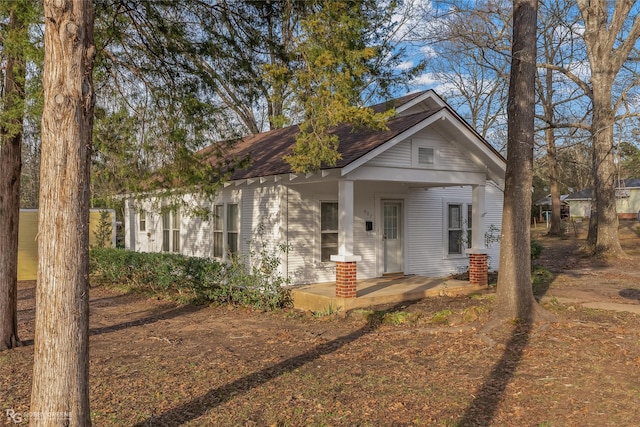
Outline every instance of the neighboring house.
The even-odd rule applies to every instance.
[[[545,197],[538,199],[532,204],[537,207],[537,211],[534,211],[538,216],[539,221],[550,221],[552,213],[552,203],[551,196],[550,194]],[[569,205],[566,201],[567,195],[560,195],[561,215],[562,219],[569,217]]]
[[[281,255],[281,273],[297,284],[337,281],[337,296],[355,297],[354,277],[361,279],[378,277],[390,273],[440,277],[471,268],[471,281],[486,282],[487,262],[492,270],[498,269],[499,243],[485,248],[485,233],[499,234],[502,216],[505,159],[463,120],[433,91],[424,91],[371,107],[378,111],[394,107],[397,115],[390,120],[386,131],[356,130],[344,124],[332,131],[339,136],[341,158],[335,167],[324,167],[315,173],[294,173],[282,158],[295,144],[297,125],[246,137],[235,145],[232,154],[238,156],[250,155],[252,165],[234,173],[212,203],[198,202],[212,212],[211,218],[190,217],[186,210],[160,211],[152,206],[162,205],[162,201],[126,199],[126,248],[138,251],[175,251],[186,255],[226,259],[231,254],[239,254],[251,262],[251,241],[266,242],[274,254],[281,243],[290,249]]]
[[[616,209],[619,219],[630,219],[635,220],[639,218],[640,210],[640,179],[627,179],[618,181],[616,189]],[[589,218],[591,213],[592,193],[591,189],[584,190],[570,194],[565,200],[569,205],[571,219],[576,219]]]
[[[18,240],[18,280],[37,280],[38,257],[37,248],[38,222],[38,209],[20,209]],[[89,242],[90,246],[97,244],[97,238],[96,233],[100,225],[102,209],[90,209],[89,218]],[[109,212],[108,222],[111,228],[111,235],[108,242],[106,242],[108,246],[116,246],[116,217],[114,209],[103,209]]]

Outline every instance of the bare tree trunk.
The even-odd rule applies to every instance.
[[[619,242],[615,192],[615,167],[613,151],[613,125],[615,121],[615,109],[612,103],[612,90],[615,79],[640,37],[640,18],[636,9],[636,1],[628,0],[613,2],[606,0],[576,0],[585,26],[583,35],[589,59],[591,75],[591,97],[593,105],[593,112],[591,132],[592,138],[592,167],[594,183],[592,202],[595,206],[595,218],[591,219],[588,243],[595,244],[592,249],[594,254],[619,256],[624,254]],[[594,221],[597,226],[597,233],[591,232],[591,226]]]
[[[8,117],[7,122],[3,122],[0,131],[1,138],[0,155],[0,351],[20,345],[17,324],[17,279],[18,239],[20,204],[20,194],[21,156],[24,110],[24,87],[25,71],[24,58],[20,56],[19,50],[15,45],[8,49],[5,66],[5,78],[3,86],[3,112]],[[26,27],[15,8],[10,12],[8,30],[17,40],[26,40]]]
[[[613,77],[607,72],[603,72],[601,77],[600,73],[592,74],[593,91],[592,154],[592,166],[594,173],[594,198],[596,213],[597,233],[594,254],[611,255],[618,256],[623,254],[618,235],[618,224],[615,193],[616,181],[616,172],[613,149],[613,134],[614,114],[611,104],[611,85],[607,82],[613,82]]]
[[[547,160],[549,176],[552,211],[550,227],[548,234],[557,236],[561,234],[561,201],[560,188],[558,178],[557,152],[555,142],[555,135],[553,129],[545,129],[545,136],[547,151]]]
[[[92,76],[95,48],[93,44],[93,3],[85,0],[44,0],[45,29],[44,41],[45,51],[43,79],[44,95],[44,107],[42,118],[41,178],[38,249],[39,253],[38,280],[36,295],[36,321],[31,411],[41,415],[30,419],[31,426],[87,426],[91,424],[89,405],[88,323],[89,319],[88,296],[88,278],[89,164],[92,136],[94,98]]]
[[[513,0],[513,28],[512,61],[508,100],[508,157],[506,170],[499,272],[497,290],[497,318],[517,318],[530,320],[536,316],[537,306],[533,294],[531,284],[530,231],[531,189],[533,178],[533,154],[534,140],[536,47],[537,0]]]

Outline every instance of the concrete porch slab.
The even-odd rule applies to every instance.
[[[445,295],[451,296],[456,295],[464,295],[487,289],[486,286],[471,285],[468,281],[440,278],[432,278],[420,276],[397,276],[393,277],[384,277],[357,281],[357,298],[339,298],[335,296],[335,283],[331,282],[307,285],[291,289],[294,308],[306,311],[320,312],[339,311],[345,311],[357,308],[365,308],[383,304],[396,303],[421,299],[427,297]]]

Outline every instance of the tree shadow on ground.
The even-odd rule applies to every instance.
[[[129,328],[151,324],[162,320],[166,320],[178,317],[187,314],[194,313],[208,306],[204,305],[186,305],[168,309],[164,309],[156,310],[149,315],[142,318],[117,324],[90,329],[89,334],[91,336],[115,332]],[[21,341],[21,346],[30,346],[34,344],[34,340],[31,339]]]
[[[508,385],[515,374],[523,355],[524,350],[528,344],[532,327],[531,323],[527,322],[518,324],[515,326],[501,358],[495,366],[489,376],[480,388],[474,395],[474,399],[466,410],[463,416],[456,425],[463,427],[470,426],[486,426],[490,424],[494,417]]]
[[[104,327],[90,329],[90,336],[114,332],[129,328],[151,324],[162,320],[166,320],[178,317],[187,314],[194,313],[207,307],[206,305],[186,305],[166,310],[164,309],[155,311],[151,314],[143,318]]]
[[[308,363],[334,352],[354,342],[360,338],[375,331],[381,325],[380,316],[371,316],[365,325],[357,330],[328,342],[321,344],[302,354],[288,359],[245,376],[225,385],[210,390],[205,394],[156,416],[152,416],[147,419],[136,424],[135,427],[154,426],[158,425],[167,426],[178,426],[193,420],[203,415],[209,410],[221,405],[242,393],[248,392],[254,388],[262,385],[284,374],[294,371]],[[405,310],[407,306],[417,303],[413,302],[403,302],[385,310],[386,313],[400,310]]]
[[[640,289],[628,288],[619,291],[619,295],[624,298],[627,299],[635,300],[639,302],[640,302]]]

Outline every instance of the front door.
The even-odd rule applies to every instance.
[[[383,227],[382,231],[383,247],[383,273],[392,273],[403,272],[403,241],[402,212],[402,202],[386,200],[382,202],[382,211]]]

